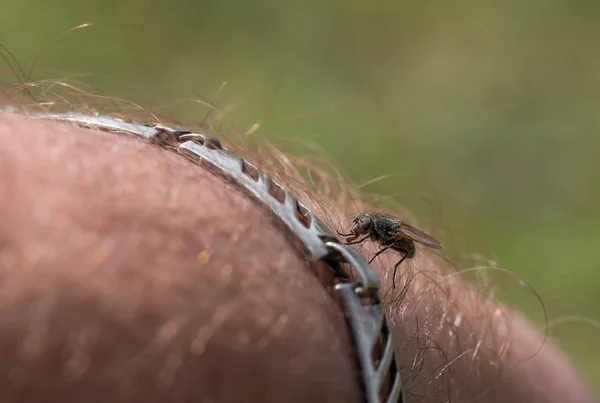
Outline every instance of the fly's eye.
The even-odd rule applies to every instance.
[[[364,216],[357,218],[355,221],[355,227],[357,231],[358,232],[362,234],[366,233],[370,231],[372,225],[372,221],[371,217],[365,216]]]

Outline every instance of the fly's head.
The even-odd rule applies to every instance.
[[[345,234],[338,232],[339,235],[346,237],[346,244],[358,243],[362,241],[356,241],[361,235],[370,234],[373,228],[374,224],[373,218],[371,214],[363,213],[356,217],[353,221],[352,226],[350,233]]]
[[[356,217],[353,221],[353,225],[351,231],[356,237],[366,234],[370,233],[373,227],[373,219],[370,214],[363,213]]]

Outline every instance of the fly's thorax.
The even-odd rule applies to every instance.
[[[376,234],[378,240],[383,241],[390,241],[394,239],[397,232],[400,226],[400,222],[390,217],[379,215],[374,217],[373,223],[373,228],[372,232]]]

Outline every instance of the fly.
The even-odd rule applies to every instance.
[[[391,216],[375,213],[362,213],[353,220],[353,225],[349,234],[338,234],[345,237],[346,244],[357,244],[362,242],[369,238],[373,241],[379,243],[382,248],[369,260],[369,264],[379,255],[389,249],[393,250],[402,254],[402,258],[394,265],[392,287],[395,288],[395,277],[398,266],[406,259],[414,257],[416,249],[415,242],[422,244],[431,248],[438,249],[442,248],[441,244],[428,234],[401,221]],[[367,235],[362,238],[358,239],[361,235]]]

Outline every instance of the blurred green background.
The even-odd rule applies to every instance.
[[[388,196],[415,212],[421,225],[437,234],[457,260],[466,253],[478,252],[516,273],[540,293],[552,321],[562,322],[550,327],[550,334],[567,351],[595,389],[600,394],[600,329],[594,325],[600,314],[600,1],[543,0],[488,2],[461,0],[367,2],[352,0],[265,1],[125,1],[25,0],[4,2],[0,16],[0,41],[27,70],[40,54],[32,79],[69,77],[86,81],[102,92],[151,105],[191,98],[208,100],[228,110],[228,116],[242,131],[259,121],[260,129],[254,134],[278,142],[291,140],[320,146],[356,184],[391,172],[400,174],[370,186],[368,190]],[[515,282],[493,276],[501,286],[500,295],[543,326],[542,310],[533,295]],[[200,121],[208,108],[192,103],[180,105],[175,116],[186,121]],[[98,25],[52,39],[70,28],[89,21]]]

